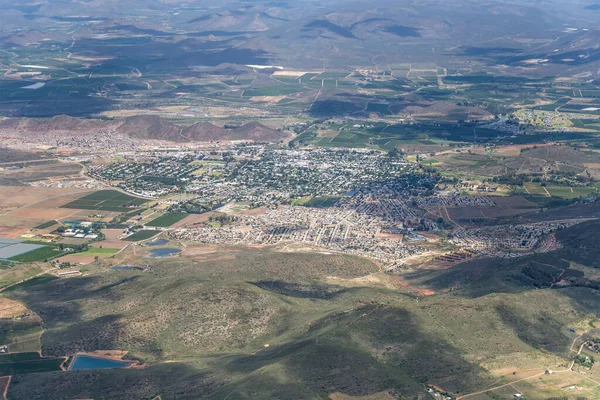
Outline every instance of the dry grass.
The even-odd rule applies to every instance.
[[[26,313],[29,310],[22,303],[4,297],[0,297],[0,318],[12,318]]]
[[[43,272],[42,267],[34,264],[20,264],[22,265],[15,266],[8,269],[0,269],[0,288],[3,288],[7,286],[21,281],[32,277]]]

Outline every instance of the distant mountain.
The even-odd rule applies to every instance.
[[[332,33],[339,36],[346,38],[353,39],[357,39],[356,37],[349,29],[339,25],[327,20],[316,20],[305,24],[302,30],[306,32],[306,31],[311,32],[315,31],[319,32]]]
[[[82,135],[101,132],[112,131],[137,139],[146,140],[161,140],[181,143],[209,141],[247,140],[259,142],[277,142],[287,139],[287,135],[267,127],[257,122],[252,122],[233,128],[222,128],[207,122],[200,122],[187,127],[182,127],[169,122],[161,117],[152,115],[141,115],[128,117],[122,120],[81,119],[64,115],[60,115],[49,119],[17,118],[8,118],[0,121],[0,131],[25,134],[29,132],[58,132]]]
[[[235,129],[229,130],[228,129],[227,136],[229,140],[252,140],[258,142],[275,142],[283,140],[287,138],[286,135],[270,128],[269,128],[262,124],[255,122],[250,122]]]
[[[251,122],[235,128],[229,129],[218,127],[207,122],[201,122],[183,129],[182,136],[192,141],[207,141],[230,140],[251,140],[257,142],[277,142],[286,139],[286,135],[276,131],[261,124],[256,122]]]
[[[118,122],[98,120],[96,119],[85,119],[77,118],[65,115],[58,115],[48,119],[44,118],[10,118],[0,121],[0,130],[13,130],[17,132],[50,132],[54,131],[67,132],[83,132],[96,131],[113,128],[118,125]]]
[[[118,134],[119,133],[125,134],[133,138],[161,140],[178,141],[185,141],[178,138],[184,139],[180,135],[182,128],[172,124],[157,116],[145,115],[127,117],[117,129]]]
[[[208,122],[199,122],[188,127],[183,130],[182,136],[190,141],[212,141],[219,140],[223,139],[224,135],[224,129],[216,126]]]

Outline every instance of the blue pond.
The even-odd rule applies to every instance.
[[[150,257],[155,258],[162,258],[169,257],[176,254],[180,253],[182,250],[175,248],[156,248],[158,249],[154,249],[150,250]]]
[[[159,239],[148,243],[148,246],[159,246],[164,245],[170,242],[168,241],[170,240],[163,239]]]
[[[83,355],[76,355],[69,369],[70,370],[79,370],[100,369],[119,368],[123,368],[128,366],[132,364],[132,362],[129,362],[89,356]]]

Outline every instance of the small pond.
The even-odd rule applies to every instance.
[[[155,258],[162,258],[169,257],[182,252],[182,250],[181,249],[173,248],[156,248],[158,249],[153,249],[149,251],[150,255],[150,257]]]
[[[76,355],[69,369],[70,370],[81,370],[100,369],[119,368],[123,368],[133,364],[132,362],[116,360],[98,357],[94,357],[85,355]]]
[[[158,246],[165,245],[169,243],[169,240],[165,239],[157,239],[157,240],[150,242],[146,245],[151,246]]]

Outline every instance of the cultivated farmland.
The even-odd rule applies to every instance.
[[[168,212],[170,213],[166,213],[147,223],[148,226],[157,227],[168,227],[182,220],[188,216],[188,214],[182,213]]]
[[[95,192],[76,200],[62,206],[64,208],[80,209],[106,211],[113,211],[117,212],[122,211],[126,211],[132,208],[136,208],[148,201],[147,200],[130,196],[115,190],[100,190],[102,191]]]

